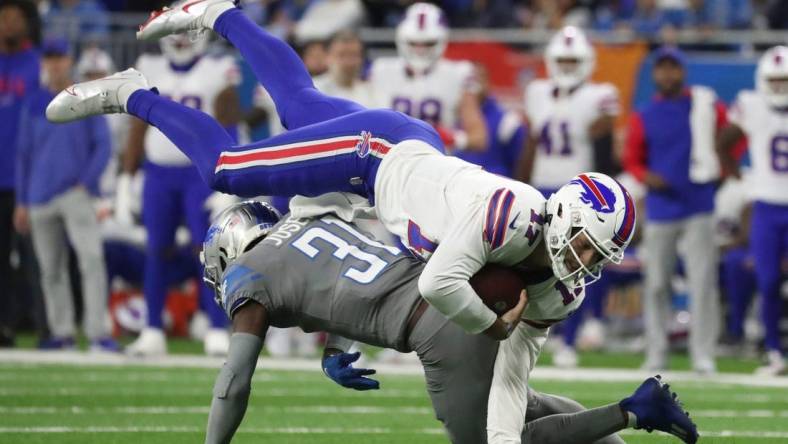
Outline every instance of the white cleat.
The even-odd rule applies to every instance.
[[[173,3],[170,7],[166,7],[161,10],[152,12],[148,20],[141,25],[136,35],[138,40],[157,40],[167,35],[191,32],[199,33],[206,29],[212,29],[214,21],[222,12],[236,7],[234,1],[230,0],[184,0]]]
[[[204,339],[204,349],[207,356],[226,356],[228,353],[230,340],[228,332],[224,329],[212,328],[206,332]]]
[[[768,376],[781,376],[788,375],[788,365],[783,355],[778,351],[772,350],[767,353],[767,365],[757,368],[755,372],[757,375]]]
[[[560,368],[576,368],[578,365],[578,356],[574,348],[564,344],[555,351],[553,355],[553,366]]]
[[[126,347],[125,353],[132,356],[161,356],[167,354],[167,347],[165,335],[161,329],[151,328],[144,328],[137,339]]]
[[[48,120],[55,123],[65,123],[100,114],[122,113],[126,111],[126,102],[131,94],[137,90],[150,88],[146,78],[138,71],[132,68],[104,78],[75,84],[62,91],[51,101],[46,110],[46,115]]]

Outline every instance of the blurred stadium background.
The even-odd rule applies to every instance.
[[[221,365],[223,327],[200,294],[199,268],[194,263],[189,230],[180,226],[174,251],[166,260],[168,291],[161,325],[168,336],[168,344],[127,357],[121,350],[150,325],[143,290],[147,234],[143,223],[142,174],[123,177],[133,125],[125,118],[110,120],[112,152],[94,200],[108,281],[106,319],[109,335],[53,334],[64,329],[48,320],[29,223],[19,219],[13,175],[3,180],[3,254],[10,268],[4,271],[0,307],[0,442],[131,442],[194,442],[202,435],[215,368]],[[543,129],[530,127],[523,94],[531,81],[548,76],[542,53],[551,37],[567,24],[584,29],[593,43],[596,59],[592,80],[616,86],[620,105],[611,133],[593,141],[593,169],[613,175],[625,174],[624,161],[631,115],[654,98],[654,51],[666,44],[680,49],[687,85],[706,85],[729,107],[741,90],[754,89],[757,60],[769,47],[788,44],[788,0],[558,0],[457,0],[440,2],[451,30],[445,58],[474,62],[478,79],[489,82],[486,90],[523,129],[516,154],[503,161],[508,174],[515,174],[528,137]],[[689,332],[693,329],[690,288],[680,262],[670,282],[669,318],[664,320],[670,348],[669,360],[656,364],[643,359],[648,340],[644,333],[643,260],[650,251],[641,247],[608,274],[612,276],[568,325],[556,327],[533,381],[538,389],[569,395],[590,406],[623,393],[648,370],[669,370],[709,442],[788,442],[788,383],[780,347],[764,346],[764,329],[747,241],[747,199],[717,195],[714,248],[720,254],[718,289],[708,289],[717,301],[704,309],[718,317],[720,327],[705,332],[717,346],[711,366],[693,361],[687,354]],[[442,442],[438,423],[432,419],[416,360],[369,348],[367,358],[383,375],[384,390],[374,395],[349,393],[320,378],[318,364],[320,336],[287,331],[271,333],[252,398],[238,441],[311,442]],[[72,79],[136,66],[144,55],[160,55],[160,45],[136,41],[135,30],[163,2],[114,0],[0,0],[0,10],[17,9],[26,24],[27,38],[19,37],[10,22],[0,22],[0,106],[4,175],[12,175],[17,156],[14,130],[26,96],[40,85],[16,79],[23,52],[34,59],[51,56],[73,57]],[[396,27],[410,1],[344,0],[243,0],[243,8],[257,23],[294,45],[319,84],[342,78],[343,55],[328,48],[338,34],[363,42],[362,63],[354,82],[364,82],[375,59],[397,56]],[[233,57],[229,82],[238,140],[257,140],[281,130],[251,70],[229,45],[213,36],[204,52],[211,57]],[[77,323],[84,317],[79,260],[72,250],[68,259]],[[788,303],[767,306],[777,314],[781,347],[788,343]],[[626,442],[672,442],[667,437],[630,435]],[[213,195],[205,205],[214,213],[229,201]],[[783,242],[782,278],[788,273],[788,236]],[[743,165],[749,163],[744,140],[735,152]],[[781,280],[781,299],[788,299],[788,286]],[[729,199],[742,201],[731,213]],[[491,139],[489,150],[502,144]]]

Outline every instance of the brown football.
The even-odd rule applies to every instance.
[[[493,264],[487,264],[472,277],[469,281],[473,288],[487,306],[499,315],[503,314],[515,306],[519,300],[520,293],[525,286],[520,275],[511,269],[504,266]]]

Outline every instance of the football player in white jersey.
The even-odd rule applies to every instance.
[[[415,3],[406,10],[405,17],[396,29],[396,44],[399,58],[377,58],[371,66],[369,79],[376,96],[376,106],[390,108],[429,123],[437,129],[449,151],[456,150],[484,151],[487,146],[487,131],[483,115],[475,95],[478,89],[472,63],[465,61],[452,61],[442,58],[448,42],[449,31],[443,11],[435,5],[424,3]]]
[[[422,121],[392,110],[366,109],[359,104],[319,93],[299,58],[290,47],[254,24],[230,0],[194,0],[154,13],[138,32],[139,39],[156,39],[168,34],[213,29],[238,49],[272,96],[288,133],[240,147],[211,116],[159,96],[141,73],[131,69],[100,80],[74,85],[61,92],[47,108],[47,118],[61,123],[96,114],[126,112],[155,125],[193,161],[205,181],[217,190],[242,196],[299,194],[313,197],[291,205],[293,218],[331,213],[348,221],[372,213],[416,256],[427,262],[418,280],[419,293],[435,309],[470,334],[483,334],[500,341],[489,402],[487,424],[491,442],[519,442],[524,423],[528,377],[552,323],[566,317],[583,301],[585,283],[597,279],[604,265],[621,260],[635,228],[636,211],[630,194],[616,181],[602,173],[580,173],[547,200],[534,187],[490,173],[459,159],[442,155],[443,144],[435,129]],[[521,296],[516,306],[500,316],[485,306],[468,281],[488,262],[529,270],[535,282]],[[376,258],[332,242],[340,256],[354,254],[369,262],[369,269],[348,271],[362,281],[382,266]]]
[[[545,51],[545,61],[549,78],[534,80],[528,84],[525,94],[525,111],[530,130],[530,136],[519,165],[517,178],[534,186],[548,196],[580,172],[593,170],[594,141],[611,133],[620,108],[617,88],[609,83],[594,83],[589,80],[595,65],[595,50],[581,30],[568,25],[552,37]]]
[[[739,169],[731,154],[731,149],[740,138],[746,135],[748,139],[752,171],[745,178],[753,204],[750,235],[750,245],[755,265],[757,287],[762,298],[761,314],[765,327],[768,365],[758,370],[770,374],[785,374],[788,370],[780,341],[780,319],[782,312],[781,288],[782,264],[788,254],[788,172],[788,46],[777,46],[766,51],[759,61],[755,77],[756,90],[740,92],[728,113],[729,125],[720,133],[718,148],[724,166],[736,177],[740,176]]]
[[[198,259],[199,244],[209,223],[205,201],[212,192],[200,179],[190,160],[185,156],[158,130],[137,119],[133,120],[123,160],[123,172],[118,182],[118,198],[116,213],[120,220],[129,219],[130,180],[140,166],[145,155],[142,217],[147,233],[147,254],[145,267],[144,292],[148,308],[148,325],[137,340],[126,348],[129,354],[152,355],[167,353],[162,315],[168,289],[166,268],[175,245],[174,232],[183,223],[190,229],[195,253],[195,278],[201,277]],[[238,68],[233,56],[206,56],[207,38],[191,39],[186,36],[171,36],[161,40],[162,55],[142,54],[137,63],[137,69],[156,80],[160,93],[186,106],[210,113],[225,127],[230,128],[238,121],[239,107],[235,87],[240,81]],[[204,338],[206,354],[226,354],[228,341],[223,314],[215,309],[210,290],[200,282],[200,306],[211,320],[211,327]]]

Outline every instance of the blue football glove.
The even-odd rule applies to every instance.
[[[377,373],[374,369],[353,368],[352,363],[358,360],[360,356],[360,352],[355,353],[339,353],[331,356],[325,357],[322,361],[323,370],[326,375],[338,384],[344,387],[362,391],[379,389],[379,381],[364,377]]]

